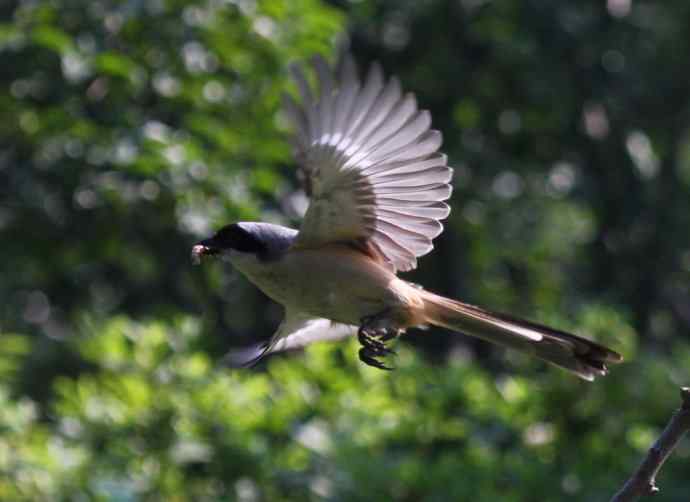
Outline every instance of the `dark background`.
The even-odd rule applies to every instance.
[[[678,402],[677,387],[688,383],[690,302],[690,4],[685,1],[610,0],[606,1],[345,1],[285,0],[131,1],[28,0],[0,5],[0,425],[0,498],[8,500],[102,500],[607,500],[633,469]],[[554,368],[441,330],[408,334],[401,343],[396,372],[384,373],[358,364],[355,344],[318,345],[303,354],[276,355],[254,370],[229,369],[222,358],[229,350],[269,338],[283,313],[234,271],[217,263],[195,269],[189,262],[190,245],[227,222],[257,219],[297,226],[297,180],[278,101],[288,85],[286,65],[319,51],[331,58],[335,38],[346,31],[361,69],[376,59],[431,111],[455,172],[452,213],[434,250],[408,278],[438,292],[582,333],[624,353],[627,362],[591,385]],[[686,440],[663,471],[659,500],[687,500],[690,446]]]

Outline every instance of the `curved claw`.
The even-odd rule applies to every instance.
[[[366,364],[379,369],[388,370],[394,369],[385,365],[377,359],[391,354],[395,355],[397,353],[386,346],[385,342],[390,340],[398,336],[400,330],[380,327],[376,329],[375,324],[380,316],[375,316],[362,319],[362,323],[358,331],[358,339],[362,347],[359,352],[359,359]]]
[[[383,370],[390,371],[395,368],[387,366],[380,361],[376,359],[378,354],[372,353],[368,347],[364,347],[359,350],[359,359],[364,363],[370,366]]]

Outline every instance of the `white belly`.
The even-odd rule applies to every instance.
[[[378,267],[363,267],[363,261],[350,253],[327,252],[321,249],[289,252],[278,260],[271,262],[261,262],[249,254],[231,258],[232,263],[266,294],[289,309],[347,324],[360,324],[362,318],[378,314],[385,310],[397,309],[404,306],[406,301],[391,284],[399,281],[393,274]]]

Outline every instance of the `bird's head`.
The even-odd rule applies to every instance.
[[[261,232],[257,231],[256,224],[238,222],[226,226],[217,231],[212,237],[201,241],[194,245],[192,249],[192,260],[194,264],[199,264],[204,256],[228,257],[229,258],[237,254],[243,254],[259,256],[265,254],[268,248],[268,244],[264,240]]]
[[[267,223],[243,222],[238,222],[226,226],[217,231],[212,237],[201,241],[194,245],[192,249],[192,262],[198,265],[204,256],[214,256],[229,260],[235,264],[254,258],[261,262],[271,261],[281,255],[294,241],[297,231],[286,227]]]

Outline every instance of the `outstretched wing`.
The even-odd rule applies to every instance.
[[[440,132],[430,129],[431,117],[428,111],[418,110],[414,94],[403,94],[399,81],[394,77],[386,81],[378,64],[373,64],[362,83],[351,55],[344,54],[336,68],[332,70],[322,57],[316,56],[311,60],[318,84],[318,92],[313,91],[301,66],[290,67],[301,96],[300,105],[287,94],[284,98],[284,109],[296,129],[293,140],[297,159],[306,175],[307,192],[312,199],[299,232],[297,245],[309,247],[328,243],[353,241],[363,243],[394,270],[406,271],[416,268],[417,258],[433,250],[432,240],[443,231],[441,222],[451,211],[444,201],[450,197],[452,170],[447,165],[446,156],[438,152],[442,140]]]
[[[248,348],[230,352],[224,359],[232,366],[241,366],[255,364],[264,357],[273,353],[302,348],[312,343],[322,341],[336,341],[344,339],[357,333],[357,327],[344,324],[334,323],[327,319],[311,317],[297,313],[286,311],[285,318],[269,342],[258,344]]]

